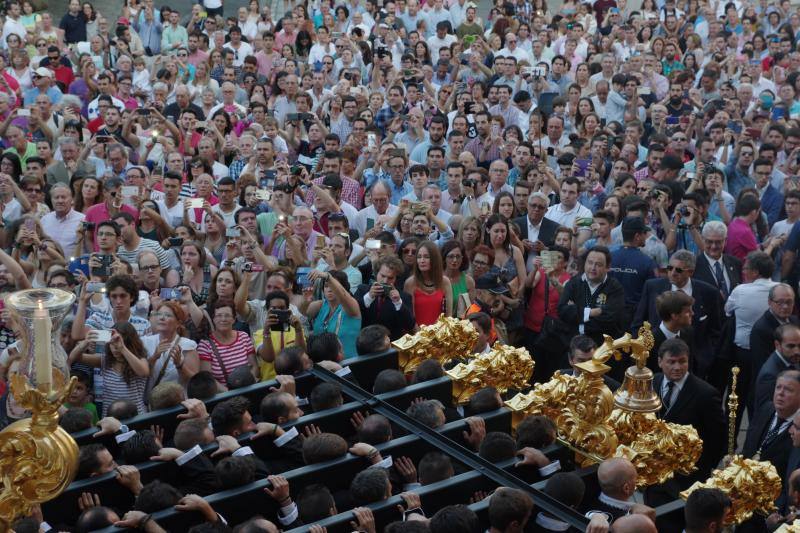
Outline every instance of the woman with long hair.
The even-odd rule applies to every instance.
[[[151,315],[152,328],[155,334],[142,337],[142,343],[148,355],[148,363],[151,369],[148,384],[148,391],[163,382],[177,382],[185,386],[191,377],[198,372],[200,366],[197,350],[197,343],[189,338],[184,325],[189,318],[187,313],[178,301],[162,301],[153,307]]]
[[[145,398],[146,386],[150,370],[147,360],[147,353],[135,328],[129,322],[118,322],[113,325],[111,340],[105,344],[105,348],[100,354],[94,353],[97,336],[96,330],[91,330],[85,339],[78,342],[68,358],[69,365],[80,362],[95,368],[100,368],[103,382],[102,416],[105,417],[111,404],[117,400],[127,400],[136,403],[138,414],[147,412]]]
[[[517,217],[516,208],[513,195],[507,191],[500,191],[495,198],[492,208],[491,214],[499,214],[506,218],[507,221]]]
[[[361,328],[361,313],[359,305],[350,292],[350,285],[346,274],[342,271],[334,271],[324,272],[317,270],[312,270],[308,277],[309,281],[313,283],[321,279],[323,299],[310,301],[312,295],[311,291],[303,291],[306,296],[305,307],[305,314],[312,325],[312,330],[315,334],[323,332],[331,332],[336,334],[340,339],[345,357],[354,357],[358,355],[356,348],[356,340]]]
[[[492,248],[483,244],[479,244],[472,251],[470,255],[470,268],[473,279],[477,279],[488,273],[494,261],[494,252]]]
[[[428,325],[436,322],[441,313],[451,317],[453,313],[452,287],[450,281],[444,274],[441,253],[435,243],[428,241],[422,241],[418,248],[412,275],[406,281],[404,285],[404,291],[412,296],[413,307],[415,319],[418,326]]]
[[[220,390],[227,390],[227,379],[231,372],[240,366],[248,366],[255,377],[258,378],[259,367],[255,355],[255,350],[252,339],[249,334],[233,329],[236,318],[235,304],[231,301],[218,301],[210,311],[213,324],[213,331],[208,339],[202,340],[198,346],[198,354],[200,361],[200,370],[211,372],[217,381]]]
[[[201,105],[203,102],[203,93],[206,89],[210,89],[216,94],[219,90],[219,84],[216,79],[211,78],[208,63],[200,61],[196,66],[194,78],[187,84],[191,97],[196,105]]]
[[[507,283],[513,298],[523,289],[524,276],[526,271],[523,255],[520,249],[511,243],[511,233],[507,219],[501,215],[495,214],[490,216],[484,227],[484,243],[493,249],[495,257],[490,272],[497,274]]]
[[[414,46],[414,56],[416,60],[419,65],[432,65],[431,55],[429,47],[425,41],[418,41]]]
[[[313,40],[311,35],[308,31],[300,30],[297,34],[295,42],[294,57],[301,63],[307,63],[309,53],[313,44]]]
[[[463,218],[460,224],[457,239],[463,246],[467,254],[470,254],[477,246],[481,244],[481,223],[479,219],[471,216],[468,216]]]
[[[212,309],[218,301],[233,301],[237,291],[242,281],[238,273],[230,267],[222,267],[217,272],[212,281],[208,299],[206,305],[206,309]],[[234,325],[234,329],[247,333],[251,333],[247,323],[237,319]]]
[[[205,303],[208,299],[212,277],[216,274],[217,268],[213,265],[209,264],[207,260],[206,251],[204,247],[194,241],[184,241],[180,248],[180,270],[181,284],[188,285],[191,290],[194,302],[199,306]]]
[[[451,240],[446,242],[442,248],[442,255],[444,259],[444,272],[447,278],[451,280],[452,294],[452,298],[456,312],[455,316],[460,317],[467,306],[460,305],[460,298],[462,294],[467,294],[470,302],[474,300],[475,292],[475,282],[471,275],[467,273],[469,266],[469,258],[463,245],[458,240]]]

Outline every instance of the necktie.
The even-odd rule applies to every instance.
[[[661,413],[663,417],[669,409],[671,405],[672,401],[672,397],[675,387],[675,383],[671,381],[667,381],[667,391],[662,400],[662,408]]]
[[[776,416],[777,421],[774,425],[766,434],[761,444],[760,451],[771,444],[778,436],[782,426],[786,420]]]
[[[727,298],[728,294],[728,289],[725,280],[722,268],[719,261],[716,261],[714,267],[714,273],[718,287],[723,294],[723,298]]]

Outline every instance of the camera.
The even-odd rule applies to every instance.
[[[389,298],[389,297],[391,293],[395,288],[393,285],[389,284],[380,284],[383,288],[384,297]]]
[[[91,222],[84,222],[86,221],[82,222],[82,228],[85,230],[90,231],[94,231],[95,227],[95,223]]]
[[[288,324],[290,320],[291,316],[291,310],[285,309],[287,310],[279,309],[272,309],[268,312],[276,317],[279,322],[283,324]]]
[[[247,262],[243,264],[242,271],[245,272],[264,272],[264,266],[260,264],[251,262]]]
[[[183,238],[177,237],[172,237],[168,239],[168,240],[170,247],[180,247],[183,243]]]
[[[477,185],[477,181],[473,179],[463,179],[462,182],[462,187],[469,187],[474,189]]]
[[[111,265],[113,261],[113,255],[98,255],[94,256],[101,261],[101,267],[92,268],[91,274],[97,276],[106,277],[111,275]]]
[[[162,288],[159,295],[161,299],[166,300],[179,300],[181,295],[181,291],[176,288]]]
[[[86,291],[93,294],[98,293],[104,293],[106,290],[104,282],[88,282],[86,285]]]
[[[690,209],[686,206],[681,205],[678,210],[681,216],[685,218],[690,217],[691,213]]]

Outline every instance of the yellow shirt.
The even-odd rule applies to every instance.
[[[296,333],[294,327],[290,326],[287,331],[270,331],[270,335],[273,348],[276,355],[286,347],[295,345],[296,341]],[[267,362],[259,357],[260,381],[267,381],[275,379],[276,373],[273,362]],[[253,335],[254,346],[260,346],[263,342],[263,329],[259,329]]]

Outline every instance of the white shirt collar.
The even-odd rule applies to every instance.
[[[599,501],[604,504],[611,507],[622,510],[627,511],[636,503],[632,501],[625,501],[610,497],[603,492],[601,492],[599,497]]]
[[[679,380],[674,382],[676,386],[677,390],[673,394],[673,398],[672,402],[674,405],[674,399],[680,391],[685,384],[689,374],[688,372]],[[667,388],[667,384],[670,380],[669,381],[665,375],[662,385],[662,392],[666,392]]]
[[[585,273],[581,275],[581,279],[587,283],[592,294],[596,291],[598,287],[604,283],[607,279],[607,275],[605,276],[601,282],[596,284],[592,284],[588,279]]]
[[[722,258],[718,259],[714,259],[709,256],[706,252],[703,252],[705,256],[705,257],[713,271],[713,267],[718,261],[724,272],[724,263],[722,262]]]
[[[678,336],[679,332],[674,333],[667,329],[663,322],[659,325],[659,328],[663,334],[664,334],[666,339],[670,339],[674,338]]]
[[[692,281],[690,277],[689,279],[684,287],[680,288],[673,284],[671,284],[671,291],[678,291],[680,290],[690,296],[692,295]]]
[[[546,516],[543,512],[539,512],[536,517],[535,523],[545,529],[551,531],[566,531],[570,528],[570,524]]]

